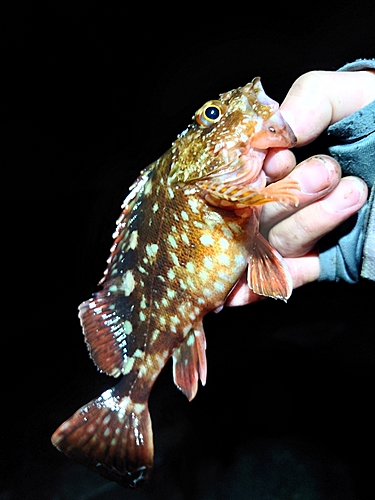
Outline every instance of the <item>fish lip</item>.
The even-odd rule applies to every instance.
[[[289,124],[285,121],[285,130],[286,134],[285,134],[289,139],[289,144],[285,146],[291,148],[296,146],[297,142],[297,138]]]

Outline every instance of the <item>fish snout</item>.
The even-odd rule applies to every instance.
[[[282,116],[279,110],[278,110],[267,120],[263,122],[261,129],[255,134],[251,142],[251,145],[256,148],[265,149],[273,147],[280,147],[291,148],[295,146],[297,142],[297,139],[292,129]]]

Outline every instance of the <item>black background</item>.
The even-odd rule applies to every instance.
[[[71,462],[50,445],[50,436],[59,424],[83,404],[110,386],[112,381],[97,372],[87,354],[77,316],[77,305],[90,297],[103,273],[121,203],[138,172],[164,153],[201,103],[260,75],[267,94],[281,102],[294,80],[302,73],[315,69],[335,70],[358,57],[374,57],[374,13],[350,2],[313,4],[304,15],[288,5],[230,3],[210,9],[190,3],[165,7],[157,4],[127,5],[53,1],[3,4],[0,19],[1,55],[0,132],[2,240],[2,359],[0,500],[27,499],[79,500],[94,499],[247,499],[264,500],[369,499],[373,492],[374,411],[373,406],[374,357],[373,284],[315,283],[295,291],[287,304],[269,300],[246,307],[230,309],[206,317],[208,381],[191,404],[174,387],[169,363],[156,383],[150,399],[155,441],[155,469],[149,484],[137,491],[128,491]],[[296,153],[301,158],[325,149],[323,139]]]

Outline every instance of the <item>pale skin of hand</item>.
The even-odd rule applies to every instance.
[[[320,264],[316,245],[319,239],[339,225],[355,213],[365,204],[368,193],[366,184],[357,177],[341,177],[340,165],[332,158],[324,155],[316,155],[297,165],[294,155],[290,150],[273,150],[269,151],[263,167],[270,183],[284,177],[298,179],[301,189],[297,194],[299,201],[298,207],[281,205],[277,203],[268,204],[263,207],[260,228],[263,235],[267,237],[272,245],[285,259],[293,280],[293,289],[317,280],[320,274]],[[326,128],[375,100],[375,71],[343,72],[312,71],[301,76],[293,84],[280,108],[283,116],[289,124],[297,137],[297,148],[313,142]],[[242,305],[260,300],[259,296],[254,294],[248,287],[244,276],[227,299],[227,305],[232,306]]]

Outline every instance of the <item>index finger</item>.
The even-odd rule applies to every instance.
[[[297,137],[297,146],[303,146],[314,140],[330,125],[349,115],[373,101],[375,97],[375,73],[371,71],[343,72],[321,71],[311,71],[301,76],[294,82],[280,108],[283,116],[291,127]]]

